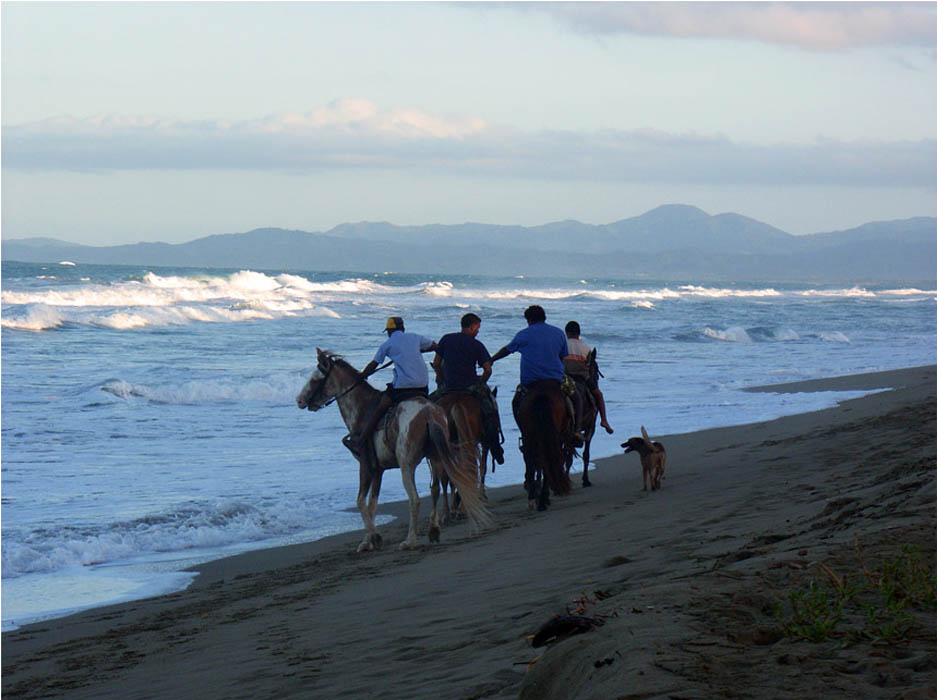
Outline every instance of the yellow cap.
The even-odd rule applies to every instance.
[[[403,319],[400,317],[389,317],[386,322],[385,330],[397,330],[403,328]]]

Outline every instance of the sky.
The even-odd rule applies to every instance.
[[[937,3],[643,3],[55,2],[3,2],[0,6],[0,124],[2,128],[2,237],[9,239],[43,236],[92,245],[161,241],[175,243],[263,227],[324,231],[344,222],[385,221],[400,225],[476,222],[530,226],[569,219],[597,225],[636,216],[664,204],[692,204],[711,214],[735,211],[798,235],[851,228],[872,221],[937,215]]]

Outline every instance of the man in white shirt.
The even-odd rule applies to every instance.
[[[604,396],[598,386],[597,366],[596,372],[592,372],[588,365],[588,358],[593,349],[580,339],[580,325],[575,321],[571,321],[566,324],[565,329],[567,338],[568,354],[564,359],[564,365],[569,375],[582,378],[595,398],[601,419],[600,424],[610,435],[613,431],[607,419]]]

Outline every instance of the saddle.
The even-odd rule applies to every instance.
[[[562,383],[551,379],[539,380],[532,382],[528,385],[518,384],[512,401],[512,409],[516,421],[518,408],[523,399],[531,392],[543,388],[550,388],[555,387],[559,388],[565,401],[569,418],[572,421],[575,415],[571,397],[571,391],[575,391],[575,387],[572,380],[567,375]]]
[[[578,377],[573,377],[575,384],[576,390],[583,398],[584,407],[587,402],[593,411],[598,409],[597,401],[588,383],[588,378],[583,378],[576,376]]]
[[[379,471],[377,466],[378,462],[373,438],[379,431],[383,431],[383,442],[388,449],[392,451],[398,437],[398,433],[394,420],[401,404],[409,400],[420,399],[427,399],[427,393],[425,388],[395,390],[386,394],[391,398],[391,403],[370,429],[370,438],[359,447],[354,446],[351,432],[342,439],[342,443],[358,458],[363,459],[369,471],[375,474]],[[383,396],[371,403],[366,410],[366,415],[371,414],[377,409]]]
[[[556,380],[548,379],[535,381],[526,386],[521,384],[517,386],[512,402],[512,409],[516,422],[520,425],[518,418],[518,410],[523,399],[530,393],[544,389],[559,389],[565,403],[567,418],[566,426],[563,432],[571,433],[567,437],[573,445],[580,446],[581,440],[577,443],[572,434],[574,430],[576,417],[574,404],[571,398],[571,391],[575,393],[575,384],[570,377],[564,375],[564,381],[560,382]],[[523,443],[520,449],[523,453]]]
[[[404,389],[395,391],[392,396],[393,402],[377,423],[374,430],[375,434],[379,431],[383,430],[383,439],[385,446],[391,450],[396,443],[398,437],[398,433],[394,419],[399,411],[402,404],[415,399],[428,399],[425,389]]]

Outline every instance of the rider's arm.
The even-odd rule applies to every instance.
[[[491,364],[507,356],[512,353],[507,349],[507,345],[496,352],[491,358]]]
[[[372,374],[378,366],[377,362],[372,360],[362,371],[362,377],[366,378]]]
[[[482,366],[483,372],[479,379],[480,383],[486,383],[492,372],[491,364],[491,360],[490,360],[483,363]]]
[[[434,340],[429,346],[425,348],[421,348],[421,352],[426,352],[435,351],[438,347],[438,345]]]
[[[443,380],[443,360],[441,355],[437,352],[434,357],[431,363],[436,375],[437,384]]]

